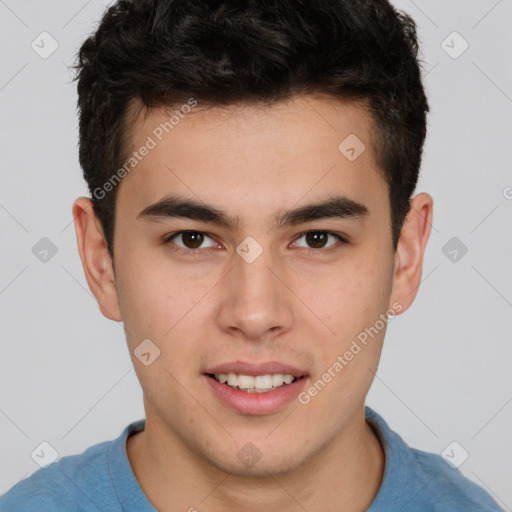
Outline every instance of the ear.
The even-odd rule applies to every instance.
[[[72,210],[74,221],[78,248],[87,282],[98,303],[100,310],[104,316],[112,320],[122,321],[118,299],[112,260],[108,251],[102,226],[93,209],[91,199],[84,197],[80,197],[74,202]]]
[[[396,302],[402,305],[401,313],[408,309],[416,297],[421,280],[424,253],[431,231],[433,212],[433,199],[428,193],[420,193],[412,198],[410,202],[411,206],[403,226],[395,254],[394,274],[390,305]]]

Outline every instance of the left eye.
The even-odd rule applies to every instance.
[[[310,231],[300,236],[297,240],[304,239],[309,246],[308,248],[318,249],[322,249],[326,247],[330,247],[336,243],[326,245],[328,238],[332,237],[338,240],[338,241],[345,242],[345,239],[341,236],[337,234],[329,232],[321,231]]]

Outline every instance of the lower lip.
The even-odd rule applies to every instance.
[[[287,385],[285,385],[275,390],[262,393],[254,392],[251,393],[233,389],[229,386],[221,383],[207,375],[203,375],[213,391],[223,402],[238,412],[244,414],[261,415],[274,413],[291,401],[299,394],[304,387],[308,378],[306,376]]]

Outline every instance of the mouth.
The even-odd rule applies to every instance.
[[[289,374],[278,373],[258,375],[249,375],[230,372],[231,373],[205,373],[206,376],[232,389],[248,393],[266,393],[278,390],[306,377],[306,375],[296,376]]]
[[[309,373],[303,369],[278,361],[270,361],[262,362],[237,360],[220,364],[202,369],[203,380],[216,400],[238,413],[248,415],[262,415],[276,413],[284,407],[293,403],[309,381]]]

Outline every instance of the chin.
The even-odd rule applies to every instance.
[[[271,456],[267,456],[267,461],[264,455],[255,463],[246,463],[240,460],[236,457],[226,463],[226,460],[213,462],[217,468],[234,476],[242,478],[268,478],[271,476],[290,473],[301,466],[301,461],[297,460],[290,460],[289,455],[280,455],[275,453]]]
[[[264,443],[257,440],[251,441],[249,437],[229,443],[226,450],[203,453],[203,457],[208,460],[210,464],[222,471],[238,477],[267,478],[271,475],[275,476],[292,472],[302,466],[309,457],[307,453],[304,453],[300,443],[288,447],[285,442],[269,443],[268,440]]]

